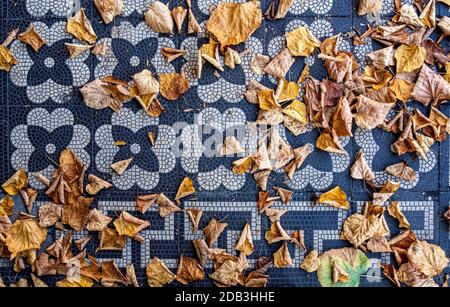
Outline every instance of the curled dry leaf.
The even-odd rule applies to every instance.
[[[344,96],[339,102],[336,110],[333,116],[332,125],[333,129],[338,137],[348,137],[353,136],[352,132],[353,116],[351,112],[350,107],[348,100]]]
[[[91,53],[98,57],[99,56],[106,56],[110,51],[110,50],[109,46],[105,43],[97,43],[92,49]]]
[[[397,65],[397,73],[412,72],[421,68],[424,64],[427,53],[425,48],[414,44],[408,45],[404,44],[397,48],[395,52],[395,57]]]
[[[333,249],[323,253],[319,258],[320,260],[320,265],[317,274],[319,281],[323,287],[358,287],[360,282],[361,275],[366,273],[371,266],[371,262],[363,252],[357,249],[351,248],[343,248],[339,249]],[[341,276],[346,278],[337,278],[336,273],[340,273]]]
[[[401,285],[400,282],[398,278],[397,271],[393,265],[389,264],[382,264],[381,267],[382,270],[383,268],[383,273],[385,277],[395,285],[398,287],[402,286]]]
[[[388,207],[388,212],[392,217],[397,219],[399,222],[399,226],[400,228],[409,229],[411,226],[404,214],[402,212],[400,208],[400,203],[398,202],[391,202],[391,203]]]
[[[89,242],[90,242],[92,238],[91,236],[88,236],[84,237],[74,241],[74,242],[76,246],[79,251],[83,251],[86,247]]]
[[[112,22],[115,17],[120,15],[122,11],[124,5],[123,0],[94,0],[94,3],[106,25]]]
[[[284,114],[299,123],[305,125],[308,123],[307,114],[307,109],[306,105],[298,100],[294,100],[290,105],[282,110],[283,114]]]
[[[150,226],[150,222],[139,219],[133,216],[125,211],[122,211],[119,217],[113,223],[119,235],[127,236],[133,238],[137,236],[140,231]]]
[[[307,254],[309,255],[306,255],[303,261],[300,265],[300,268],[309,273],[311,273],[315,272],[319,269],[320,265],[320,260],[318,256],[318,252],[316,250],[312,250],[312,251]]]
[[[5,195],[0,201],[0,217],[10,216],[14,211],[14,201],[9,195]]]
[[[7,233],[5,243],[8,249],[11,254],[11,259],[15,258],[19,253],[31,250],[39,249],[41,245],[45,240],[47,233],[46,229],[40,227],[38,221],[32,219],[28,219],[22,220],[18,219],[12,225]]]
[[[412,181],[416,180],[416,172],[411,167],[410,168],[406,162],[402,162],[389,166],[385,169],[386,173],[400,179],[408,181]]]
[[[111,167],[119,176],[123,175],[131,163],[133,159],[134,158],[130,158],[130,159],[119,161],[112,164]]]
[[[150,71],[146,69],[145,69],[139,73],[135,74],[133,77],[133,81],[135,82],[140,96],[144,97],[147,96],[156,95],[158,94],[160,90],[160,86],[159,82],[155,79]]]
[[[318,203],[326,204],[328,205],[336,208],[348,210],[350,206],[345,192],[338,186],[331,190],[320,195],[316,201]]]
[[[365,216],[360,214],[353,214],[344,222],[343,227],[343,237],[351,243],[356,247],[360,246],[362,244],[370,238],[374,236],[377,232],[380,227],[382,220],[374,215]]]
[[[294,1],[295,0],[281,0],[279,1],[278,2],[278,6],[276,14],[275,13],[274,19],[280,19],[284,18],[291,7]]]
[[[134,264],[128,264],[126,267],[126,277],[128,284],[130,284],[134,287],[138,288],[139,286],[139,285],[136,274]]]
[[[284,49],[280,51],[276,57],[270,62],[268,63],[264,69],[264,72],[275,77],[280,78],[284,78],[286,74],[289,70],[295,61],[295,60],[288,48],[284,48]]]
[[[42,280],[32,273],[30,274],[34,287],[37,288],[45,288],[49,286]]]
[[[427,65],[423,65],[422,69],[420,73],[413,92],[411,97],[425,105],[429,105],[431,103],[434,105],[438,104],[444,101],[450,100],[450,83],[446,81],[443,77],[438,74],[434,73]]]
[[[312,151],[310,145],[304,145],[304,146],[294,149],[294,160],[293,160],[285,167],[285,171],[289,179],[292,180],[294,177],[295,172],[301,167],[306,159],[311,153]]]
[[[289,203],[291,201],[293,194],[293,192],[289,190],[281,188],[282,187],[274,187],[273,189],[277,191],[277,192],[280,197],[281,201],[285,204]]]
[[[250,63],[250,67],[253,72],[258,75],[263,75],[265,74],[264,70],[270,61],[270,57],[266,55],[264,55],[257,53],[258,54],[254,54]],[[253,80],[249,82],[258,82]]]
[[[218,239],[220,235],[225,229],[228,225],[227,223],[222,223],[213,218],[203,230],[205,237],[205,239],[209,247],[212,247],[214,244]]]
[[[236,155],[240,154],[245,153],[245,150],[235,136],[228,136],[230,137],[226,137],[223,144],[219,150],[220,156]]]
[[[164,193],[161,193],[157,195],[156,202],[159,208],[159,215],[164,218],[165,217],[175,212],[178,212],[182,210],[172,202]]]
[[[175,275],[169,270],[164,262],[155,256],[148,264],[146,269],[147,279],[148,283],[150,287],[161,287],[167,284],[169,284],[175,279]]]
[[[62,211],[62,216],[61,220],[63,224],[67,224],[77,231],[81,231],[85,227],[89,214],[89,208],[93,201],[93,198],[78,197],[72,202],[64,203]]]
[[[70,58],[72,58],[72,59],[77,57],[84,52],[92,48],[94,46],[92,45],[85,45],[69,43],[65,43],[66,48],[68,49]]]
[[[187,16],[188,10],[182,7],[182,6],[178,6],[174,8],[173,8],[171,12],[173,18],[177,29],[178,33],[181,33],[183,26],[184,20],[185,20]]]
[[[39,225],[42,227],[49,227],[54,225],[61,219],[62,213],[62,207],[59,205],[52,203],[48,203],[41,205],[39,208]]]
[[[88,19],[85,14],[84,9],[80,9],[75,16],[68,18],[67,25],[67,32],[72,35],[79,40],[84,41],[90,44],[95,44],[97,37]]]
[[[374,253],[391,253],[392,251],[388,241],[387,241],[386,237],[378,236],[374,236],[367,241],[367,250],[368,250]]]
[[[358,103],[356,108],[357,112],[355,119],[356,124],[361,128],[371,130],[383,124],[390,110],[394,107],[395,103],[391,103],[379,102],[364,96],[359,96]]]
[[[8,48],[2,45],[0,45],[0,70],[4,70],[4,71],[8,72],[12,69],[10,68],[17,63],[17,61],[14,56]]]
[[[185,177],[181,183],[178,190],[176,197],[175,196],[175,201],[179,201],[179,200],[195,193],[196,191],[195,189],[193,180],[191,178]]]
[[[204,212],[200,209],[187,209],[186,212],[192,224],[192,230],[193,232],[197,232],[203,213]]]
[[[220,44],[222,48],[232,45],[236,45],[246,41],[254,31],[255,31],[261,26],[262,18],[262,14],[259,1],[249,1],[242,3],[230,3],[222,2],[212,11],[209,19],[206,24],[207,31],[211,32]]]
[[[108,225],[112,220],[112,218],[107,216],[97,209],[92,209],[89,213],[88,219],[86,225],[86,229],[90,231],[103,231]]]
[[[316,147],[324,151],[332,153],[339,154],[348,155],[348,153],[343,147],[336,133],[333,129],[325,129],[321,134],[316,141]]]
[[[100,242],[99,246],[97,250],[100,251],[122,251],[125,247],[125,236],[120,236],[116,229],[106,227],[101,231],[100,236]]]
[[[408,258],[410,265],[414,267],[417,271],[423,274],[427,277],[433,277],[440,274],[447,267],[449,262],[446,256],[445,251],[438,246],[424,241],[417,241],[412,243],[407,252]]]
[[[176,275],[176,280],[182,284],[185,285],[189,284],[190,282],[203,280],[205,276],[203,267],[199,263],[197,259],[191,258],[181,255]]]
[[[287,242],[286,242],[273,254],[274,262],[274,266],[277,268],[284,268],[293,264],[293,262],[289,251]]]
[[[258,200],[257,204],[259,213],[261,214],[267,210],[270,206],[274,204],[275,201],[279,199],[278,197],[270,197],[270,193],[266,191],[260,191],[258,195]]]
[[[373,172],[365,159],[363,150],[360,150],[357,155],[356,160],[352,167],[351,168],[350,173],[352,178],[361,180],[370,181],[375,179],[375,176]]]
[[[28,178],[27,174],[23,169],[19,169],[17,172],[4,183],[2,185],[2,189],[8,194],[12,196],[19,194],[22,189],[28,184]]]
[[[411,97],[412,93],[414,89],[414,84],[408,81],[396,78],[392,80],[390,84],[389,89],[395,93],[396,98],[404,102],[407,102]]]
[[[191,8],[191,0],[186,0],[186,1],[188,8],[188,28],[187,33],[189,34],[198,33],[202,32],[202,30]]]
[[[383,3],[382,0],[360,0],[359,2],[358,11],[358,15],[362,16],[365,15],[369,13],[373,15],[374,15],[378,14],[381,8]]]
[[[266,231],[265,236],[265,238],[269,244],[278,243],[276,242],[285,241],[291,241],[291,237],[289,236],[281,225],[279,221],[274,221],[271,225],[270,229]]]
[[[253,238],[252,239],[251,227],[249,223],[247,223],[244,227],[238,240],[235,247],[236,250],[239,251],[243,252],[246,256],[250,256],[254,251]]]
[[[33,25],[29,25],[31,26],[24,32],[18,35],[18,39],[22,42],[27,44],[31,46],[35,52],[38,52],[46,43],[42,37],[37,33]]]
[[[401,265],[397,271],[398,278],[400,282],[404,283],[410,287],[439,287],[432,278],[426,276],[418,271],[410,263],[406,263]]]
[[[151,206],[156,202],[158,195],[156,194],[150,194],[148,195],[138,196],[136,200],[136,208],[138,212],[142,213],[146,213]]]
[[[69,277],[60,281],[56,282],[56,286],[58,287],[69,288],[88,288],[92,287],[94,283],[93,280],[88,277],[82,276],[84,275],[80,275],[77,277]]]
[[[147,24],[154,32],[158,33],[162,33],[173,34],[174,22],[172,18],[171,12],[166,5],[158,1],[154,1],[150,6],[148,10],[145,14],[145,19]]]
[[[392,181],[388,180],[385,184],[381,189],[380,191],[373,194],[373,204],[376,205],[383,205],[387,200],[391,198],[400,187],[400,184]]]
[[[385,48],[377,50],[368,54],[367,57],[370,59],[373,66],[378,69],[383,69],[388,66],[392,66],[395,65],[395,60],[394,55],[395,51],[394,46],[390,46]]]
[[[102,261],[102,265],[101,266],[102,270],[102,274],[101,281],[103,285],[108,284],[106,285],[111,284],[115,285],[117,283],[125,284],[127,283],[127,279],[126,278],[120,270],[114,260],[110,260],[112,261]]]
[[[113,95],[113,86],[109,83],[99,79],[97,79],[89,83],[88,83],[81,88],[80,91],[83,96],[85,104],[89,107],[95,109],[104,109],[109,107],[115,111],[119,110],[121,106],[121,100],[117,99],[117,95]]]
[[[224,64],[231,69],[235,69],[238,64],[239,66],[242,62],[242,60],[238,52],[230,47],[229,46],[225,52]]]
[[[430,0],[424,8],[421,13],[419,17],[425,27],[430,28],[435,28],[436,26],[436,7],[435,0]]]
[[[218,267],[216,271],[208,276],[214,281],[215,281],[217,286],[224,287],[229,287],[238,285],[239,280],[238,280],[240,272],[239,263],[236,261],[231,260],[227,260]]]
[[[304,56],[302,57],[310,56],[314,52],[315,48],[320,47],[321,43],[309,30],[308,28],[304,27],[300,27],[286,34],[287,47],[290,51],[293,56]]]
[[[258,91],[258,100],[259,106],[261,110],[270,110],[274,109],[281,108],[281,106],[276,99],[274,90],[268,89],[270,90],[262,90]]]
[[[266,216],[267,216],[272,223],[274,223],[278,221],[280,221],[281,217],[286,213],[287,213],[287,210],[284,210],[267,208],[265,211]]]
[[[189,90],[189,82],[184,74],[174,73],[169,74],[160,74],[160,92],[163,97],[169,100],[173,101],[178,99]]]
[[[170,63],[176,59],[187,54],[187,51],[185,50],[178,49],[166,47],[161,48],[161,52],[164,58],[167,63]]]
[[[94,195],[98,194],[101,190],[106,189],[112,188],[112,185],[108,182],[92,174],[91,173],[88,177],[89,184],[86,186],[86,190],[90,195]]]

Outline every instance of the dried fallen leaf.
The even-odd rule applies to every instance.
[[[268,63],[264,69],[264,72],[275,77],[280,78],[284,78],[286,74],[289,70],[295,61],[295,60],[288,48],[284,48],[272,61]]]
[[[320,47],[321,43],[309,30],[308,28],[304,27],[300,27],[286,34],[287,48],[289,49],[293,56],[304,56],[302,57],[310,56],[314,52],[315,48]]]
[[[118,175],[123,175],[131,163],[133,159],[134,158],[130,158],[130,159],[119,161],[112,164],[111,167]]]
[[[167,284],[169,284],[175,279],[175,275],[169,270],[164,262],[155,256],[148,264],[146,269],[147,279],[148,283],[150,287],[161,287]]]
[[[356,160],[352,167],[351,168],[350,173],[352,178],[361,180],[370,181],[375,179],[375,176],[373,172],[367,162],[364,156],[364,151],[360,150],[357,155]]]
[[[0,217],[10,216],[14,211],[14,201],[9,195],[5,195],[0,201]]]
[[[281,248],[276,251],[273,255],[274,261],[274,266],[277,268],[284,268],[293,264],[292,258],[291,258],[287,242],[285,242],[281,247]]]
[[[126,211],[122,211],[119,217],[113,223],[119,235],[127,236],[133,238],[137,236],[140,231],[150,226],[150,222],[139,219],[133,216]]]
[[[160,92],[163,97],[169,100],[173,101],[178,99],[189,90],[189,82],[185,75],[176,73],[169,74],[160,74]]]
[[[124,5],[123,0],[94,0],[94,3],[105,23],[106,24],[108,24],[112,22],[115,17],[120,15],[122,11]]]
[[[90,45],[95,44],[97,37],[88,19],[85,14],[84,9],[80,9],[73,17],[68,18],[67,25],[67,32],[72,35],[79,40],[88,42]]]
[[[356,247],[360,246],[362,244],[370,238],[374,236],[377,232],[381,224],[381,219],[374,215],[365,216],[360,214],[354,214],[345,220],[343,227],[343,237],[351,243]]]
[[[395,103],[391,103],[379,102],[364,96],[359,96],[357,107],[357,113],[355,117],[355,121],[358,126],[363,129],[367,129],[371,130],[383,124],[390,110],[394,107]]]
[[[278,195],[279,195],[281,200],[284,204],[288,204],[291,200],[293,196],[293,192],[289,190],[281,188],[282,187],[274,187],[273,189],[277,191]]]
[[[412,226],[410,224],[403,213],[402,212],[400,208],[400,203],[398,202],[391,202],[391,203],[388,207],[388,214],[395,218],[399,221],[399,227],[404,229],[408,229]]]
[[[112,184],[92,174],[91,173],[88,177],[89,184],[86,186],[86,190],[90,195],[94,195],[98,194],[101,190],[106,189],[112,188]]]
[[[444,101],[450,100],[450,83],[446,81],[443,77],[438,74],[434,73],[427,65],[423,65],[422,69],[420,73],[413,92],[411,97],[425,105],[432,103],[434,105],[438,104]]]
[[[417,45],[412,44],[410,45],[402,45],[396,49],[395,53],[395,57],[397,65],[397,74],[405,72],[412,72],[421,68],[424,64],[427,52],[425,48]]]
[[[108,225],[112,220],[112,218],[107,216],[97,209],[92,209],[89,213],[88,219],[86,225],[86,229],[90,231],[103,231]]]
[[[174,21],[172,17],[171,12],[166,5],[158,1],[154,1],[150,6],[148,10],[145,14],[145,19],[147,24],[154,32],[158,33],[162,33],[173,34]]]
[[[223,145],[220,147],[219,152],[221,156],[237,155],[240,154],[245,153],[245,150],[236,138],[235,136],[230,136],[225,138]]]
[[[40,227],[38,221],[31,219],[27,219],[23,220],[17,219],[7,233],[5,243],[8,249],[11,254],[11,259],[15,258],[17,255],[19,253],[40,248],[41,245],[45,240],[47,233],[46,229]]]
[[[367,14],[370,13],[374,15],[378,14],[381,8],[383,3],[382,0],[360,0],[359,3],[358,11],[358,15],[362,16]]]
[[[258,75],[264,75],[264,70],[270,61],[270,57],[266,55],[264,55],[257,53],[258,54],[254,54],[250,63],[250,67],[253,72]],[[250,82],[254,81],[255,82],[257,81],[252,80]]]
[[[92,45],[85,45],[69,43],[65,43],[66,48],[68,49],[70,58],[72,58],[72,59],[77,57],[84,52],[92,48],[94,46]]]
[[[62,211],[62,216],[61,220],[63,224],[69,225],[77,231],[81,231],[85,226],[88,219],[90,206],[93,202],[93,198],[78,197],[74,200],[63,204]]]
[[[267,208],[265,211],[265,213],[271,222],[274,223],[278,221],[279,222],[282,216],[286,213],[287,213],[287,210],[284,210]]]
[[[61,219],[62,213],[62,207],[59,205],[52,203],[48,203],[41,205],[39,208],[39,225],[42,227],[49,227],[54,225]]]
[[[161,193],[157,195],[156,202],[159,208],[159,215],[164,218],[165,217],[175,212],[178,212],[182,210],[172,202],[164,193]]]
[[[320,260],[318,256],[318,252],[315,250],[313,250],[306,255],[303,261],[300,265],[300,268],[304,270],[309,273],[311,273],[315,272],[319,269],[320,265]]]
[[[127,283],[127,279],[126,278],[120,270],[114,260],[110,260],[112,261],[102,261],[102,265],[101,266],[102,270],[102,274],[101,281],[103,285],[107,285],[110,284],[114,285],[117,283],[125,284]]]
[[[29,25],[31,26],[24,32],[18,35],[18,39],[22,42],[27,44],[31,46],[35,52],[38,52],[46,43],[42,37],[37,33],[33,25]]]
[[[176,280],[182,284],[185,285],[189,284],[190,282],[203,280],[205,276],[204,270],[199,263],[197,259],[191,258],[181,255],[176,275]]]
[[[261,26],[262,14],[259,1],[250,1],[242,3],[230,3],[222,2],[212,11],[209,19],[206,24],[206,29],[211,32],[221,45],[223,49],[231,45],[236,45],[246,41],[254,31],[255,31]]]
[[[222,223],[213,218],[203,230],[205,237],[205,239],[209,247],[212,247],[214,244],[218,239],[220,235],[225,229],[228,225],[227,223]]]
[[[254,251],[253,238],[252,239],[251,227],[249,223],[247,223],[241,233],[241,235],[238,240],[235,247],[236,250],[239,251],[243,252],[246,256],[250,256]]]
[[[94,283],[93,283],[92,279],[89,278],[82,275],[75,277],[69,277],[60,281],[56,282],[56,286],[58,287],[69,288],[79,288],[77,287],[84,288],[88,288],[92,287]]]
[[[418,271],[423,274],[427,277],[433,277],[440,274],[448,265],[449,262],[446,256],[445,251],[438,246],[424,241],[417,241],[412,243],[407,252],[409,263]]]
[[[339,186],[338,186],[331,190],[320,195],[317,200],[316,202],[319,203],[326,204],[336,208],[348,210],[350,207],[346,194]]]
[[[338,136],[337,136],[335,131],[332,129],[325,129],[318,138],[316,142],[316,147],[324,151],[332,153],[339,154],[348,155],[348,152],[343,148]]]
[[[397,271],[398,278],[400,282],[404,283],[410,287],[439,287],[432,278],[426,276],[414,268],[410,263],[406,263],[401,265]]]
[[[412,181],[416,180],[416,172],[411,167],[410,168],[406,162],[403,162],[388,166],[385,170],[386,173],[400,179],[408,181]]]
[[[14,56],[8,48],[2,45],[0,45],[0,70],[3,70],[9,72],[12,66],[16,64],[17,62]]]
[[[4,183],[2,185],[3,190],[10,195],[13,196],[17,195],[28,183],[28,178],[27,174],[23,169],[19,169],[17,172]]]
[[[265,236],[265,238],[269,244],[278,243],[276,242],[285,241],[291,241],[291,238],[283,228],[280,223],[279,221],[274,221],[271,225],[270,229],[266,231]]]
[[[100,251],[122,251],[125,247],[125,236],[120,236],[116,229],[106,227],[101,231],[100,238],[100,242],[99,246],[97,250]]]
[[[173,8],[171,12],[173,18],[177,29],[178,33],[181,33],[184,21],[185,20],[187,16],[188,10],[182,7],[183,6],[178,6],[174,8]]]
[[[186,55],[187,51],[185,50],[178,49],[166,47],[163,47],[161,50],[161,54],[162,54],[164,58],[167,63],[170,63],[176,59],[182,56]]]
[[[186,212],[192,224],[192,230],[193,232],[197,232],[203,213],[204,212],[200,209],[187,209]]]
[[[181,183],[178,190],[176,197],[175,196],[175,201],[179,201],[179,200],[195,193],[196,191],[195,189],[193,180],[191,178],[185,177]]]

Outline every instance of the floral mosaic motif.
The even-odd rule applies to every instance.
[[[41,17],[45,16],[49,12],[53,15],[57,17],[63,17],[70,16],[74,12],[78,11],[81,6],[81,0],[26,0],[26,8],[29,14],[35,17]]]
[[[50,98],[52,102],[61,103],[65,103],[73,93],[76,88],[81,86],[88,82],[90,77],[90,71],[89,67],[85,62],[90,53],[86,52],[73,59],[68,58],[65,56],[61,57],[61,53],[66,51],[64,44],[66,42],[70,42],[71,37],[66,33],[66,22],[56,22],[50,27],[41,22],[34,22],[33,24],[37,31],[42,37],[46,41],[46,45],[41,49],[39,53],[35,53],[29,47],[17,40],[11,44],[11,51],[17,59],[18,64],[12,67],[10,76],[11,80],[16,86],[26,88],[28,99],[34,103],[41,104],[47,102]]]
[[[333,6],[333,0],[294,0],[292,5],[289,11],[292,14],[297,15],[301,15],[305,13],[309,10],[313,13],[321,15],[326,14],[330,12]]]
[[[101,149],[97,152],[95,159],[96,166],[99,172],[112,175],[111,181],[119,190],[128,190],[136,186],[141,189],[150,190],[154,188],[158,185],[160,178],[160,174],[170,173],[175,167],[176,159],[171,147],[175,144],[175,131],[169,126],[159,124],[159,119],[150,117],[142,111],[135,112],[127,108],[123,108],[120,112],[114,113],[111,117],[111,123],[104,125],[97,129],[95,136],[96,145]],[[112,172],[111,166],[113,163],[133,157],[133,161],[122,176],[117,175]],[[147,136],[150,131],[155,132],[156,138],[155,145],[151,146]],[[115,141],[126,141],[126,146],[116,146]]]
[[[154,32],[143,22],[135,26],[125,20],[118,25],[112,28],[111,38],[104,38],[98,42],[105,43],[111,51],[104,56],[98,56],[99,63],[96,66],[94,72],[97,79],[106,76],[128,73],[128,79],[130,74],[138,73],[144,69],[149,69],[153,72],[164,73],[170,73],[175,71],[173,65],[165,62],[160,50],[164,47],[175,48],[175,44],[171,39],[164,37],[158,37],[158,34]]]
[[[247,177],[240,175],[235,175],[230,169],[232,159],[219,159],[218,151],[223,143],[225,132],[237,131],[238,136],[236,137],[245,150],[247,154],[253,153],[256,148],[256,144],[257,140],[252,132],[246,127],[247,121],[246,114],[241,110],[234,107],[222,112],[214,108],[206,108],[198,114],[195,124],[187,126],[182,132],[181,139],[183,146],[183,152],[181,158],[181,166],[187,172],[193,174],[198,174],[198,182],[203,189],[208,191],[215,190],[222,186],[229,190],[240,190],[244,185]],[[214,135],[205,142],[204,135]]]
[[[90,157],[88,151],[91,135],[89,129],[85,126],[76,124],[74,115],[70,110],[62,108],[56,109],[52,112],[42,108],[35,108],[28,113],[26,123],[14,127],[11,132],[11,143],[13,147],[11,159],[11,165],[16,170],[22,168],[29,172],[40,172],[46,176],[50,177],[55,169],[55,163],[52,159],[57,159],[60,152],[66,148],[71,148],[80,158],[87,167],[90,165]],[[36,181],[35,176],[29,176],[30,185],[37,188],[45,188],[42,184]]]

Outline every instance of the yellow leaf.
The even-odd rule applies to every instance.
[[[68,19],[67,26],[67,32],[72,35],[76,38],[80,40],[88,42],[90,44],[95,44],[97,37],[89,21],[84,12],[84,9],[80,9],[76,15]]]
[[[393,77],[388,71],[379,69],[376,69],[372,66],[367,66],[364,71],[364,73],[361,77],[364,82],[366,86],[370,86],[375,90],[379,90],[385,86],[392,78]]]
[[[142,230],[150,226],[150,222],[139,219],[124,211],[122,211],[118,219],[116,219],[113,223],[117,231],[120,236],[124,235],[125,236],[134,237]]]
[[[39,249],[42,243],[45,241],[47,232],[45,228],[40,228],[38,221],[30,219],[26,220],[21,220],[19,219],[12,225],[7,235],[6,240],[6,245],[11,253],[11,259],[15,257],[18,253],[34,249]]]
[[[34,26],[31,25],[26,31],[18,35],[18,39],[24,43],[28,44],[32,47],[34,51],[38,52],[40,48],[44,45],[45,45],[45,41],[42,38],[35,30]]]
[[[160,92],[163,97],[169,100],[173,101],[178,99],[185,93],[189,90],[189,82],[184,74],[174,73],[168,74],[160,74]]]
[[[288,82],[288,81],[284,79],[280,79],[278,85],[275,96],[276,96],[278,102],[283,102],[295,99],[298,96],[300,88],[298,83],[292,82]]]
[[[406,102],[411,98],[412,93],[414,89],[414,84],[411,83],[405,80],[399,79],[394,79],[391,83],[389,87],[395,94],[397,99]]]
[[[182,182],[178,190],[177,194],[175,198],[176,201],[180,200],[182,198],[186,197],[195,193],[196,191],[193,182],[193,180],[187,177],[185,177]]]
[[[65,279],[58,281],[56,284],[57,287],[62,287],[69,288],[73,287],[77,288],[80,287],[84,287],[89,288],[93,286],[93,280],[89,278],[82,275],[78,275],[80,276],[73,277],[69,277]]]
[[[159,259],[155,257],[148,263],[146,271],[148,280],[149,287],[161,287],[165,285],[165,284],[169,284],[175,279],[175,275],[168,269],[164,262]]]
[[[448,62],[448,64],[447,62],[445,66],[446,70],[446,74],[444,75],[444,79],[448,82],[450,83],[450,62]]]
[[[235,249],[242,252],[247,256],[251,255],[254,251],[253,239],[252,237],[251,228],[249,223],[247,223],[242,231],[241,235],[236,245]]]
[[[275,98],[275,94],[273,90],[260,90],[262,91],[258,91],[258,97],[259,105],[261,110],[270,110],[282,107],[278,104],[278,103]]]
[[[306,105],[298,100],[294,100],[291,105],[282,110],[283,114],[284,114],[294,119],[302,124],[307,124],[307,110]]]
[[[317,140],[316,143],[316,147],[324,151],[330,152],[332,153],[348,155],[347,151],[343,148],[338,137],[337,136],[334,130],[328,129],[324,130]]]
[[[326,204],[337,208],[349,210],[349,202],[347,201],[347,197],[345,192],[338,186],[333,189],[327,192],[322,194],[318,199],[317,202],[320,203]]]
[[[12,198],[8,195],[7,195],[1,199],[0,202],[0,217],[3,217],[11,215],[14,211],[13,209],[14,207],[14,202]]]
[[[251,157],[244,157],[244,158],[234,161],[233,162],[232,172],[235,174],[245,174],[251,167],[253,160]]]
[[[427,52],[425,48],[414,44],[406,45],[408,44],[403,44],[397,49],[395,53],[395,57],[397,62],[397,74],[405,72],[412,72],[417,70],[421,68],[424,64],[426,58]]]
[[[262,14],[259,1],[250,1],[242,3],[231,3],[221,2],[213,11],[209,19],[206,24],[206,29],[213,34],[221,45],[221,48],[226,48],[227,46],[234,45],[244,42],[249,38],[252,33],[260,27],[262,20]]]
[[[2,185],[3,190],[7,193],[12,196],[19,194],[20,190],[21,190],[27,185],[28,181],[27,173],[23,169],[19,169],[17,172]]]
[[[17,62],[15,58],[8,48],[2,45],[0,45],[0,70],[3,70],[9,72],[12,66],[16,64]]]
[[[305,27],[300,27],[286,34],[287,46],[288,48],[294,56],[310,56],[314,51],[314,49],[320,47],[321,42]]]

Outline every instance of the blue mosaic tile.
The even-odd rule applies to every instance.
[[[84,8],[87,16],[92,17],[94,4],[89,0],[33,0],[29,1],[7,0],[5,2],[8,18],[12,19],[33,20],[37,20],[53,18],[65,19],[81,8]]]

